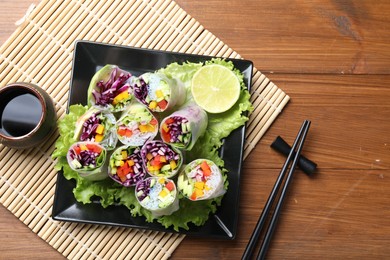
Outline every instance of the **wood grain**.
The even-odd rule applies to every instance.
[[[313,122],[302,153],[318,164],[318,173],[310,178],[299,170],[296,173],[268,254],[268,259],[311,259],[315,258],[328,259],[383,259],[390,255],[390,208],[389,204],[390,194],[390,136],[389,131],[390,99],[390,2],[383,0],[373,2],[366,0],[329,0],[291,1],[284,0],[266,1],[250,0],[210,1],[176,0],[178,4],[207,29],[243,57],[253,61],[254,65],[290,96],[291,100],[275,122],[246,160],[241,177],[239,233],[234,241],[220,241],[186,237],[173,254],[172,259],[236,259],[240,258],[285,158],[269,147],[278,134],[291,143],[303,119],[309,119]],[[61,255],[34,234],[5,208],[0,205],[0,259],[62,259]],[[0,1],[0,43],[4,43],[15,29],[14,22],[22,17],[32,1],[25,0],[11,1]]]
[[[264,73],[300,73],[371,74],[388,74],[390,70],[389,66],[383,66],[389,58],[390,52],[387,46],[390,23],[389,9],[390,3],[386,1],[377,1],[373,4],[370,0],[355,1],[351,0],[343,1],[338,0],[282,1],[229,1],[211,0],[193,3],[192,1],[177,1],[183,8],[208,29],[242,56],[254,61],[257,68]]]

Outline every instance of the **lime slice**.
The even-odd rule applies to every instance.
[[[210,65],[206,65],[200,68],[195,74],[192,79],[191,91],[196,103],[206,111],[210,113],[219,113],[224,112],[231,108],[238,100],[240,93],[240,84],[239,80],[233,71],[221,65],[214,64]]]

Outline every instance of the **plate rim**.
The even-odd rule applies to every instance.
[[[71,103],[72,93],[74,90],[74,77],[75,67],[77,60],[78,48],[84,45],[97,45],[106,48],[119,48],[128,49],[132,51],[141,52],[153,53],[157,55],[169,55],[202,59],[203,61],[214,58],[219,58],[234,62],[245,64],[246,68],[250,70],[250,74],[247,78],[247,82],[244,81],[248,91],[250,91],[253,73],[253,62],[249,60],[232,58],[227,58],[214,56],[194,54],[143,48],[122,45],[82,40],[77,40],[75,44],[72,63],[70,86],[68,96],[68,105],[66,111],[68,114]],[[65,217],[61,217],[61,213],[65,211],[59,211],[58,199],[61,192],[60,188],[61,181],[70,182],[74,180],[66,180],[61,171],[57,173],[56,185],[52,210],[52,219],[58,221],[72,222],[90,224],[106,225],[120,227],[136,228],[173,233],[177,233],[195,236],[205,237],[205,235],[200,234],[197,232],[191,232],[191,230],[180,229],[179,231],[175,231],[172,227],[166,228],[162,225],[154,220],[151,224],[160,226],[156,228],[146,225],[142,226],[123,223],[118,223],[111,221],[102,222],[100,221],[93,221],[86,219],[73,218]],[[236,237],[239,215],[240,188],[243,160],[245,136],[246,132],[246,123],[233,131],[240,131],[241,140],[240,138],[241,145],[239,157],[240,157],[237,175],[238,175],[238,190],[234,193],[238,196],[235,207],[236,209],[233,220],[233,230],[229,230],[230,234],[225,231],[225,235],[213,234],[207,234],[207,237],[222,239],[232,240]],[[89,204],[83,204],[75,201],[76,205],[72,204],[72,206],[78,206],[84,207]],[[210,220],[215,213],[211,213],[206,223]],[[124,208],[129,211],[125,206],[121,205]],[[100,205],[99,205],[102,209],[106,210]],[[223,205],[223,201],[222,199],[221,205]],[[222,228],[222,227],[219,223],[218,225]],[[240,70],[243,74],[245,73]],[[165,66],[169,64],[168,62]]]

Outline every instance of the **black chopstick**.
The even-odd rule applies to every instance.
[[[261,245],[257,259],[264,259],[275,228],[282,204],[286,194],[287,189],[292,177],[292,175],[296,167],[310,125],[310,121],[305,120],[302,125],[300,130],[298,133],[291,150],[284,164],[267,201],[250,239],[242,257],[243,260],[247,260],[251,259],[252,255],[260,236],[263,232],[264,225],[276,198],[279,192],[280,187],[286,175],[289,165],[292,163],[278,201],[273,214],[272,215],[265,235]]]

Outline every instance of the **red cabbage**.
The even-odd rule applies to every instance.
[[[96,105],[105,106],[112,103],[115,97],[130,87],[126,81],[130,78],[131,74],[122,72],[117,76],[119,68],[113,68],[108,81],[106,82],[102,81],[102,80],[97,83],[96,88],[92,91],[95,101]]]
[[[91,137],[95,135],[97,133],[95,132],[98,126],[98,125],[102,123],[100,119],[96,116],[100,114],[100,112],[94,114],[83,123],[82,132],[80,138],[81,141],[91,141]]]

